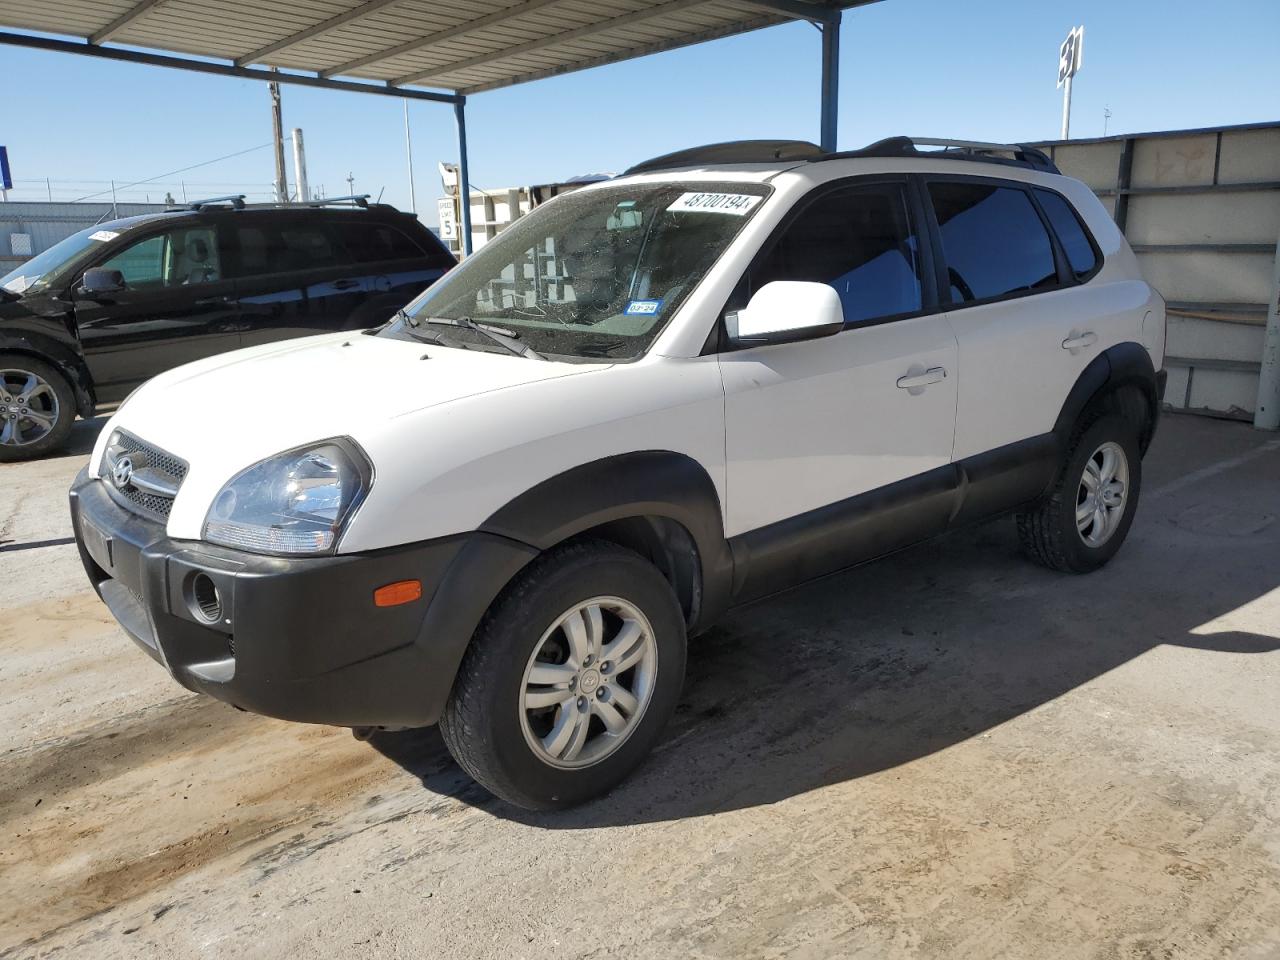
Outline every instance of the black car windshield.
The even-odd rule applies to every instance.
[[[445,344],[490,347],[475,338],[463,340],[457,321],[495,328],[514,335],[537,355],[576,359],[628,359],[641,355],[762,203],[771,188],[755,183],[670,182],[589,189],[562,196],[514,223],[407,307],[397,320],[379,332],[380,336],[434,338]]]
[[[15,294],[42,291],[59,282],[68,271],[86,259],[89,254],[103,243],[113,239],[119,234],[114,230],[98,226],[93,226],[71,235],[0,278],[0,286]]]

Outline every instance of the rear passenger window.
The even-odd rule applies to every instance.
[[[423,258],[423,251],[400,231],[390,226],[370,223],[343,223],[338,226],[343,244],[354,259],[360,263]]]
[[[823,196],[810,203],[779,238],[762,263],[751,271],[752,291],[773,280],[818,281],[832,286],[840,296],[846,324],[911,313],[922,309],[917,240],[909,222],[905,197],[900,186],[888,184],[852,188]]]
[[[1050,238],[1028,194],[1023,189],[975,183],[935,182],[928,185],[940,231],[953,301],[966,302],[1014,295],[1056,286],[1058,279]]]
[[[344,254],[340,256],[329,233],[324,227],[292,224],[278,227],[274,224],[237,224],[237,275],[243,277],[299,272],[348,263]]]
[[[1097,265],[1097,254],[1077,213],[1063,197],[1053,192],[1036,189],[1036,196],[1062,246],[1073,274],[1078,279],[1090,274]]]

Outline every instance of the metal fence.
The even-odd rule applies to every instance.
[[[0,205],[0,273],[4,273],[33,256],[37,255],[68,236],[95,224],[118,217],[124,217],[164,210],[164,204],[122,203],[90,203],[9,201]]]
[[[1168,386],[1164,400],[1172,407],[1250,420],[1256,404],[1268,304],[1278,294],[1272,288],[1280,226],[1280,122],[1036,144],[1049,152],[1063,173],[1084,181],[1100,197],[1128,238],[1148,279],[1168,300]]]

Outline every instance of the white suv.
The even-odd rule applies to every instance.
[[[1162,395],[1165,306],[1095,195],[1029,147],[893,139],[853,153],[825,154],[809,143],[761,140],[699,148],[640,164],[622,177],[561,196],[518,221],[380,328],[241,350],[163,373],[139,389],[112,418],[70,496],[83,563],[99,593],[130,636],[185,686],[263,715],[367,729],[439,724],[458,763],[495,794],[526,808],[566,807],[604,792],[634,769],[659,737],[680,696],[687,642],[730,608],[976,520],[1013,511],[1029,555],[1059,571],[1088,572],[1111,559],[1130,528]]]

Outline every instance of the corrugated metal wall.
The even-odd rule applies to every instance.
[[[30,257],[15,252],[13,234],[27,235],[31,237],[32,255],[38,254],[70,235],[94,224],[112,219],[116,216],[111,203],[19,202],[0,203],[0,273],[5,273]],[[120,203],[116,207],[119,218],[164,210],[164,204]]]
[[[1146,277],[1169,302],[1167,403],[1174,407],[1250,419],[1255,407],[1267,309],[1280,229],[1280,124],[1273,123],[1040,144],[1064,172],[1087,183],[1110,210],[1139,257]]]

